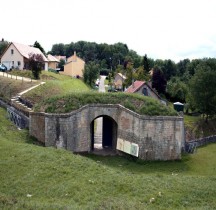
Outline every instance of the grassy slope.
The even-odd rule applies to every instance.
[[[55,113],[64,113],[72,111],[77,109],[87,104],[120,104],[131,110],[143,115],[161,115],[166,116],[173,115],[177,115],[175,111],[172,109],[163,105],[154,99],[137,94],[115,93],[98,93],[91,91],[93,92],[72,93],[55,97],[49,98],[43,101],[36,106],[36,111]]]
[[[141,114],[152,115],[176,115],[175,111],[164,106],[162,106],[154,100],[148,97],[144,97],[137,95],[132,94],[128,95],[120,93],[118,94],[103,94],[99,95],[96,91],[90,91],[89,87],[84,84],[80,79],[71,78],[71,77],[43,71],[41,75],[41,80],[47,83],[33,90],[22,96],[24,98],[36,105],[36,111],[55,112],[63,113],[72,111],[90,103],[116,104],[121,104],[126,107]],[[29,76],[29,71],[16,71],[12,74],[18,74],[22,76]]]
[[[89,87],[83,82],[80,79],[72,78],[68,76],[61,75],[49,72],[44,72],[44,70],[41,76],[41,80],[46,82],[45,84],[29,92],[22,97],[26,98],[34,104],[38,103],[43,100],[54,96],[67,94],[76,91],[76,92],[89,91]]]
[[[195,154],[184,156],[183,161],[161,162],[151,162],[135,161],[128,157],[101,157],[92,155],[82,156],[72,154],[68,151],[51,148],[46,148],[32,144],[25,130],[18,131],[5,117],[6,111],[0,108],[0,209],[167,209],[216,209],[216,144],[212,144],[206,147],[200,148]],[[151,197],[155,198],[154,202],[150,203]],[[31,197],[27,196],[30,193]]]
[[[22,82],[21,80],[16,80],[5,77],[0,77],[0,97],[4,99],[5,101],[9,101],[11,98],[12,97],[21,92],[39,83],[37,82],[25,82],[27,81]]]

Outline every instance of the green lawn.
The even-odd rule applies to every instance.
[[[30,101],[34,104],[38,103],[44,100],[45,99],[50,98],[54,96],[59,96],[67,94],[74,92],[78,92],[89,91],[90,89],[81,79],[71,78],[73,77],[53,73],[51,72],[47,72],[43,71],[41,77],[41,81],[47,82],[45,84],[31,91],[24,95],[22,97]]]
[[[184,155],[182,161],[153,162],[137,161],[128,156],[124,157],[103,157],[92,155],[82,156],[73,154],[68,151],[52,148],[47,148],[34,144],[34,141],[28,135],[27,130],[18,130],[6,118],[6,111],[0,107],[0,209],[79,209],[162,209],[166,210],[181,209],[210,209],[216,209],[216,144],[212,144],[198,149],[196,153],[191,155]]]

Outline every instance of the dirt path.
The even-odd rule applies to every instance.
[[[103,119],[101,116],[99,119],[98,117],[95,121],[96,127],[94,138],[94,148],[101,149],[102,149],[102,131]],[[99,92],[105,92],[105,87],[104,83],[106,76],[100,76],[99,90]]]

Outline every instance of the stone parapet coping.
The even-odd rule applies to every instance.
[[[155,116],[141,115],[131,110],[126,108],[123,106],[119,104],[88,104],[76,110],[72,111],[68,113],[54,113],[36,112],[31,112],[30,115],[38,115],[50,117],[60,117],[65,118],[70,117],[70,116],[80,112],[86,109],[90,109],[91,107],[106,108],[115,108],[119,110],[120,111],[124,111],[137,117],[137,118],[149,120],[165,120],[178,121],[182,121],[183,119],[183,117],[175,116]]]

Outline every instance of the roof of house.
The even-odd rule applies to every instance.
[[[146,82],[144,81],[136,81],[130,86],[129,87],[126,91],[128,93],[134,93],[142,87]]]
[[[66,56],[57,55],[53,56],[59,60],[59,61],[62,60],[66,61]]]
[[[51,55],[52,54],[48,54],[47,57],[48,61],[55,62],[60,62],[56,57]]]
[[[38,54],[42,55],[42,56],[44,60],[44,61],[48,61],[44,54],[42,53],[40,49],[30,46],[22,44],[17,43],[15,42],[11,42],[3,54],[6,52],[9,47],[13,44],[23,57],[24,57],[28,59],[29,59],[29,54],[33,53],[34,54]]]
[[[129,87],[126,91],[128,93],[134,93],[138,91],[141,87],[145,85],[149,87],[151,90],[151,91],[155,93],[160,100],[161,98],[157,92],[147,83],[149,82],[141,81],[135,81],[134,84],[133,84],[130,86]]]
[[[67,58],[67,63],[65,65],[72,62],[76,62],[77,60],[77,58],[84,62],[85,62],[83,59],[76,55],[76,51],[73,52],[75,53],[71,56]],[[68,61],[69,60],[71,61]]]
[[[122,75],[121,73],[117,73],[121,78],[126,79],[126,76]]]

